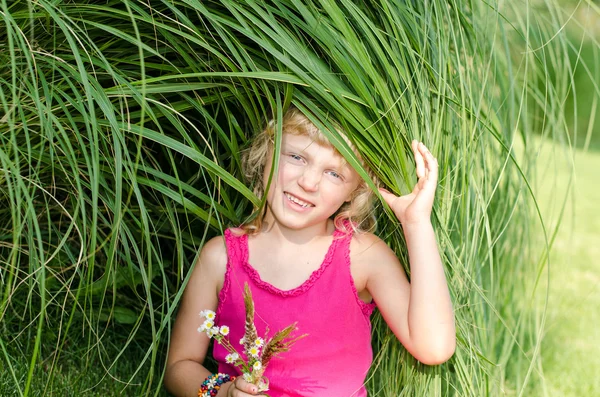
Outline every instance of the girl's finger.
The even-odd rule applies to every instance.
[[[383,188],[379,188],[379,191],[381,195],[390,208],[394,209],[393,208],[395,202],[398,198],[398,196],[397,196]]]
[[[254,395],[258,392],[257,386],[245,381],[242,377],[237,377],[232,386],[232,388],[234,388],[238,391],[252,395]],[[242,394],[238,393],[233,395],[236,396],[240,395],[241,396],[246,394]]]
[[[420,179],[421,178],[425,175],[425,166],[424,162],[423,157],[420,150],[421,143],[413,139],[412,144],[412,148],[414,153],[416,168],[417,177]]]
[[[438,166],[437,159],[429,152],[425,155],[425,159],[427,166],[428,173],[427,180],[427,181],[431,181],[433,183],[437,183],[438,173]]]

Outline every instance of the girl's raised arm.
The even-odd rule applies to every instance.
[[[455,351],[456,340],[453,309],[440,255],[430,217],[437,184],[438,172],[437,161],[422,142],[413,141],[412,146],[415,158],[418,181],[410,194],[399,197],[381,188],[381,194],[402,225],[408,250],[411,275],[410,285],[395,254],[385,244],[375,244],[369,255],[371,264],[367,284],[367,288],[374,299],[387,323],[401,342],[413,356],[423,363],[432,365],[441,363],[449,359]]]

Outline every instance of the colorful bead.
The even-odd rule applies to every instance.
[[[215,397],[223,384],[230,381],[234,381],[236,377],[227,374],[219,373],[217,374],[211,374],[205,379],[201,385],[198,393],[198,397]]]

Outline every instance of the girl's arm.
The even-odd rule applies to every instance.
[[[206,356],[210,341],[206,334],[196,331],[203,321],[198,314],[205,309],[216,311],[218,300],[218,294],[222,286],[227,262],[227,254],[224,239],[220,237],[216,237],[207,242],[202,249],[200,256],[184,292],[177,317],[172,330],[167,360],[164,382],[166,389],[175,396],[184,396],[197,397],[201,383],[211,374],[202,364]],[[234,383],[228,382],[219,391],[218,396],[245,396],[256,395],[251,391],[257,389],[239,377]]]
[[[409,352],[423,363],[432,365],[442,363],[451,357],[455,349],[456,341],[453,309],[437,244],[430,218],[437,182],[438,168],[436,160],[422,143],[412,142],[417,169],[418,183],[409,195],[398,197],[382,189],[381,194],[402,224],[408,249],[411,278],[410,284],[395,254],[384,244],[371,244],[363,256],[363,261],[370,263],[367,282],[367,288],[389,326]]]
[[[177,317],[172,330],[168,354],[164,383],[167,389],[175,396],[197,396],[201,383],[210,373],[202,364],[206,356],[210,340],[204,333],[200,333],[196,330],[201,324],[200,311],[206,309],[216,311],[217,305],[217,294],[219,279],[219,272],[225,273],[227,258],[223,238],[219,237],[207,242],[202,250],[183,295]]]

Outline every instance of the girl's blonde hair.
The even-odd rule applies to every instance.
[[[273,119],[254,139],[250,147],[242,153],[242,169],[245,176],[253,188],[254,193],[261,199],[265,193],[264,178],[264,172],[270,155],[274,150],[275,121]],[[356,231],[372,231],[375,226],[375,220],[373,204],[374,194],[364,180],[361,180],[359,185],[353,193],[350,201],[343,204],[334,215],[334,223],[336,228],[344,230],[347,224]],[[337,150],[313,123],[302,113],[296,108],[292,107],[283,115],[282,126],[283,133],[298,136],[307,136],[317,144],[331,148],[339,154]],[[253,219],[241,226],[246,233],[252,235],[258,233],[262,227],[266,206],[263,206],[257,214],[259,207],[254,207],[255,215]],[[355,154],[377,187],[378,181],[374,174],[364,163],[356,148],[346,136],[337,128],[338,132]]]

